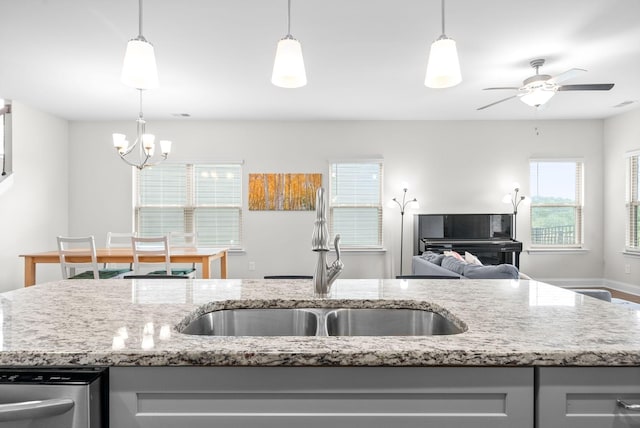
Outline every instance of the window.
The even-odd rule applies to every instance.
[[[630,251],[640,252],[640,196],[640,176],[639,172],[640,156],[640,151],[628,154],[627,175],[627,193],[626,198],[627,218],[626,249]]]
[[[136,230],[140,236],[154,236],[165,235],[173,231],[184,232],[196,232],[198,236],[198,244],[204,246],[226,246],[236,250],[242,247],[242,228],[241,165],[237,163],[221,164],[181,164],[163,163],[136,172],[136,195],[135,218]]]
[[[382,248],[382,169],[383,165],[381,159],[372,161],[331,162],[330,167],[329,222],[330,235],[341,234],[340,247],[347,249]]]
[[[531,160],[530,164],[531,208],[531,244],[535,246],[554,247],[578,247],[582,245],[583,227],[583,162],[574,160]]]

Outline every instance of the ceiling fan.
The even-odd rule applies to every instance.
[[[554,96],[557,91],[591,91],[589,90],[603,91],[610,90],[614,85],[613,83],[605,84],[591,84],[561,85],[562,82],[576,77],[582,73],[587,72],[584,69],[574,68],[568,70],[556,76],[552,76],[544,74],[539,74],[539,68],[545,63],[545,59],[535,59],[530,62],[531,67],[535,68],[536,74],[524,80],[522,86],[518,87],[493,87],[483,89],[485,90],[518,90],[517,94],[508,97],[478,108],[477,110],[482,110],[511,99],[518,98],[525,103],[531,106],[538,108],[546,103]]]

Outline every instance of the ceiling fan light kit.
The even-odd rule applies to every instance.
[[[288,4],[287,35],[278,42],[272,75],[271,82],[276,86],[284,88],[297,88],[305,86],[307,83],[306,72],[302,52],[301,43],[291,35],[290,31],[291,15],[291,0],[288,0]]]
[[[441,2],[442,9],[442,34],[436,41],[431,44],[428,60],[425,81],[425,86],[438,89],[447,88],[452,87],[460,83],[462,79],[457,51],[456,42],[445,35],[445,4],[443,0]]]

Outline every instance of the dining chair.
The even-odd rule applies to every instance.
[[[194,249],[198,247],[198,237],[197,233],[193,232],[180,232],[174,231],[169,233],[169,242],[170,248],[192,248]],[[191,267],[195,273],[196,270],[196,263],[193,263]]]
[[[106,248],[131,248],[131,238],[137,235],[132,232],[108,232],[106,239]],[[112,268],[117,266],[115,264],[111,264],[105,263],[104,266],[105,268],[112,267]],[[133,268],[131,262],[129,266],[130,272]]]
[[[132,271],[129,269],[117,269],[113,268],[105,269],[100,269],[97,260],[95,241],[93,236],[79,237],[66,237],[58,236],[57,241],[60,263],[63,279],[106,279],[119,278]],[[76,274],[76,269],[86,269],[83,272]]]
[[[169,241],[167,236],[160,237],[132,237],[131,241],[133,252],[133,275],[137,276],[142,275],[141,268],[141,264],[154,264],[156,265],[160,263],[164,265],[164,269],[152,271],[144,274],[151,277],[159,275],[166,276],[186,276],[191,278],[195,277],[195,268],[172,268],[170,260],[170,250]],[[158,262],[150,262],[140,261],[145,257],[160,257],[164,261]]]

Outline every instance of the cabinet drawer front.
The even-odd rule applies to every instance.
[[[569,428],[635,427],[640,427],[640,411],[626,410],[616,402],[621,399],[630,404],[640,404],[640,368],[630,367],[592,367],[578,368],[574,367],[558,368],[537,368],[537,428],[554,428],[558,427]]]
[[[111,428],[135,426],[160,428],[180,426],[201,427],[285,428],[289,427],[322,428],[347,426],[369,428],[399,426],[406,428],[429,428],[533,427],[533,369],[525,368],[250,368],[244,367],[168,368],[113,368],[110,372]]]

